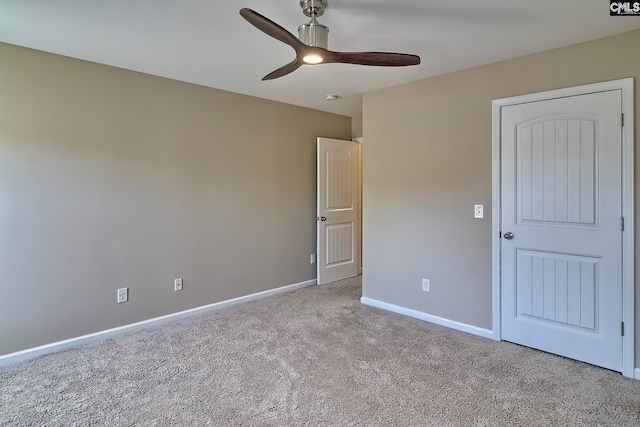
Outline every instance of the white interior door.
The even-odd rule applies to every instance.
[[[356,142],[331,139],[327,138],[318,138],[317,146],[318,150],[317,157],[317,215],[318,219],[317,236],[317,268],[318,284],[324,284],[358,275],[357,269],[358,203],[359,192],[358,179],[358,147]]]
[[[622,161],[621,90],[603,92],[503,107],[501,115],[502,167],[501,207],[502,335],[503,339],[618,371],[622,371],[622,229]]]

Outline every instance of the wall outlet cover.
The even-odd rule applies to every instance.
[[[128,301],[128,288],[121,288],[117,290],[117,303],[123,303]]]
[[[426,292],[430,292],[430,280],[428,279],[424,279],[423,277],[422,282],[422,290]]]

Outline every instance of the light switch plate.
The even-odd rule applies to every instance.
[[[474,217],[477,218],[483,218],[483,205],[475,205],[474,212]]]

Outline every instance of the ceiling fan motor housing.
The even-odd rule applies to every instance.
[[[309,46],[320,47],[328,50],[328,38],[329,28],[326,26],[313,21],[307,24],[300,25],[298,29],[298,38],[305,44]]]
[[[305,45],[328,49],[328,37],[329,29],[328,27],[317,22],[316,18],[323,15],[325,9],[328,5],[328,0],[300,0],[300,5],[302,8],[305,15],[312,18],[308,24],[301,25],[298,29],[298,37]]]

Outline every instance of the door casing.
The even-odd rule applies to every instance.
[[[634,220],[634,115],[633,103],[634,91],[634,78],[623,79],[531,94],[499,99],[492,101],[492,277],[492,339],[501,341],[501,261],[500,257],[501,205],[501,109],[506,106],[619,89],[622,93],[622,110],[624,117],[624,126],[622,130],[622,214],[625,220],[622,247],[622,270],[623,320],[626,329],[623,338],[623,352],[622,375],[634,378],[635,368],[635,315]]]

